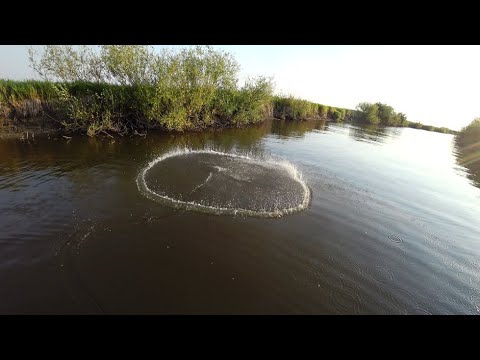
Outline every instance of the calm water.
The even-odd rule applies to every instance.
[[[412,129],[378,129],[316,122],[300,123],[275,122],[245,129],[210,133],[107,139],[74,138],[70,140],[37,138],[33,141],[0,140],[0,313],[119,313],[202,314],[478,314],[480,310],[480,189],[476,187],[466,169],[458,165],[452,136]],[[147,197],[137,187],[137,177],[149,162],[175,148],[208,149],[260,158],[284,159],[294,165],[308,185],[311,196],[306,210],[275,218],[263,218],[205,213],[175,208]],[[279,198],[293,190],[293,186],[283,186],[282,174],[272,176],[272,188],[255,193],[257,179],[251,166],[216,165],[214,158],[202,168],[193,156],[189,161],[170,162],[150,174],[152,186],[171,184],[170,193],[175,195],[176,186],[185,186],[184,196],[210,197],[208,201],[224,201],[228,190],[239,205],[256,206],[251,198],[273,207],[282,202],[269,202],[276,188]],[[295,201],[295,197],[287,196],[284,202]]]

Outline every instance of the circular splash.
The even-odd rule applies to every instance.
[[[310,191],[300,172],[290,162],[271,159],[260,159],[244,155],[220,152],[212,150],[195,150],[183,149],[169,152],[151,161],[145,168],[141,170],[137,178],[137,185],[140,192],[149,198],[172,207],[221,215],[235,215],[265,217],[278,217],[304,210],[308,206],[310,199]]]

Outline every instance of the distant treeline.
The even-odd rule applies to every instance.
[[[373,103],[364,102],[357,105],[357,110],[355,113],[355,120],[360,123],[389,126],[404,127],[408,127],[430,131],[454,134],[458,132],[445,127],[438,127],[431,125],[425,125],[419,122],[412,122],[408,120],[406,115],[400,112],[398,113],[390,106],[379,102]]]
[[[29,54],[32,67],[45,80],[41,81],[14,81],[0,80],[0,123],[10,123],[23,119],[42,119],[68,131],[78,131],[93,135],[100,133],[124,133],[147,129],[180,130],[199,130],[210,127],[242,126],[272,118],[293,120],[326,119],[337,122],[348,121],[389,126],[407,126],[433,131],[452,133],[449,129],[409,122],[403,113],[396,113],[392,107],[379,103],[374,104],[360,103],[355,110],[318,104],[290,96],[273,96],[273,80],[262,76],[247,80],[243,86],[238,85],[239,65],[231,55],[207,46],[157,52],[146,46],[105,45],[96,50],[89,47],[55,46],[46,46],[38,53],[31,50]]]

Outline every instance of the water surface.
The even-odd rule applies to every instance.
[[[480,310],[480,275],[478,269],[480,254],[480,191],[467,169],[459,165],[452,135],[409,129],[365,127],[314,122],[293,123],[278,121],[247,129],[177,135],[170,134],[108,139],[37,137],[29,141],[0,139],[0,314],[42,313],[180,314],[478,314]],[[206,213],[173,207],[153,200],[140,191],[136,181],[139,174],[154,159],[180,148],[195,150],[211,149],[228,154],[245,154],[254,159],[281,159],[295,166],[312,192],[307,209],[275,218]],[[270,199],[276,194],[277,204],[289,206],[298,202],[301,196],[285,174],[240,164],[218,164],[216,159],[197,159],[185,157],[151,173],[150,184],[159,191],[167,191],[210,204],[229,198],[231,206],[274,207]],[[270,177],[272,187],[260,181]]]

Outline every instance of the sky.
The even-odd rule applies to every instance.
[[[480,115],[480,46],[476,45],[469,46],[459,45],[448,46],[418,45],[371,46],[359,45],[352,46],[308,45],[214,45],[214,48],[224,50],[234,55],[241,67],[240,79],[258,75],[272,76],[275,83],[275,92],[287,95],[291,95],[322,104],[353,109],[360,102],[381,102],[393,106],[396,111],[405,113],[410,121],[419,121],[425,124],[459,129]],[[18,80],[36,77],[29,65],[26,46],[0,45],[0,78],[14,79]]]

